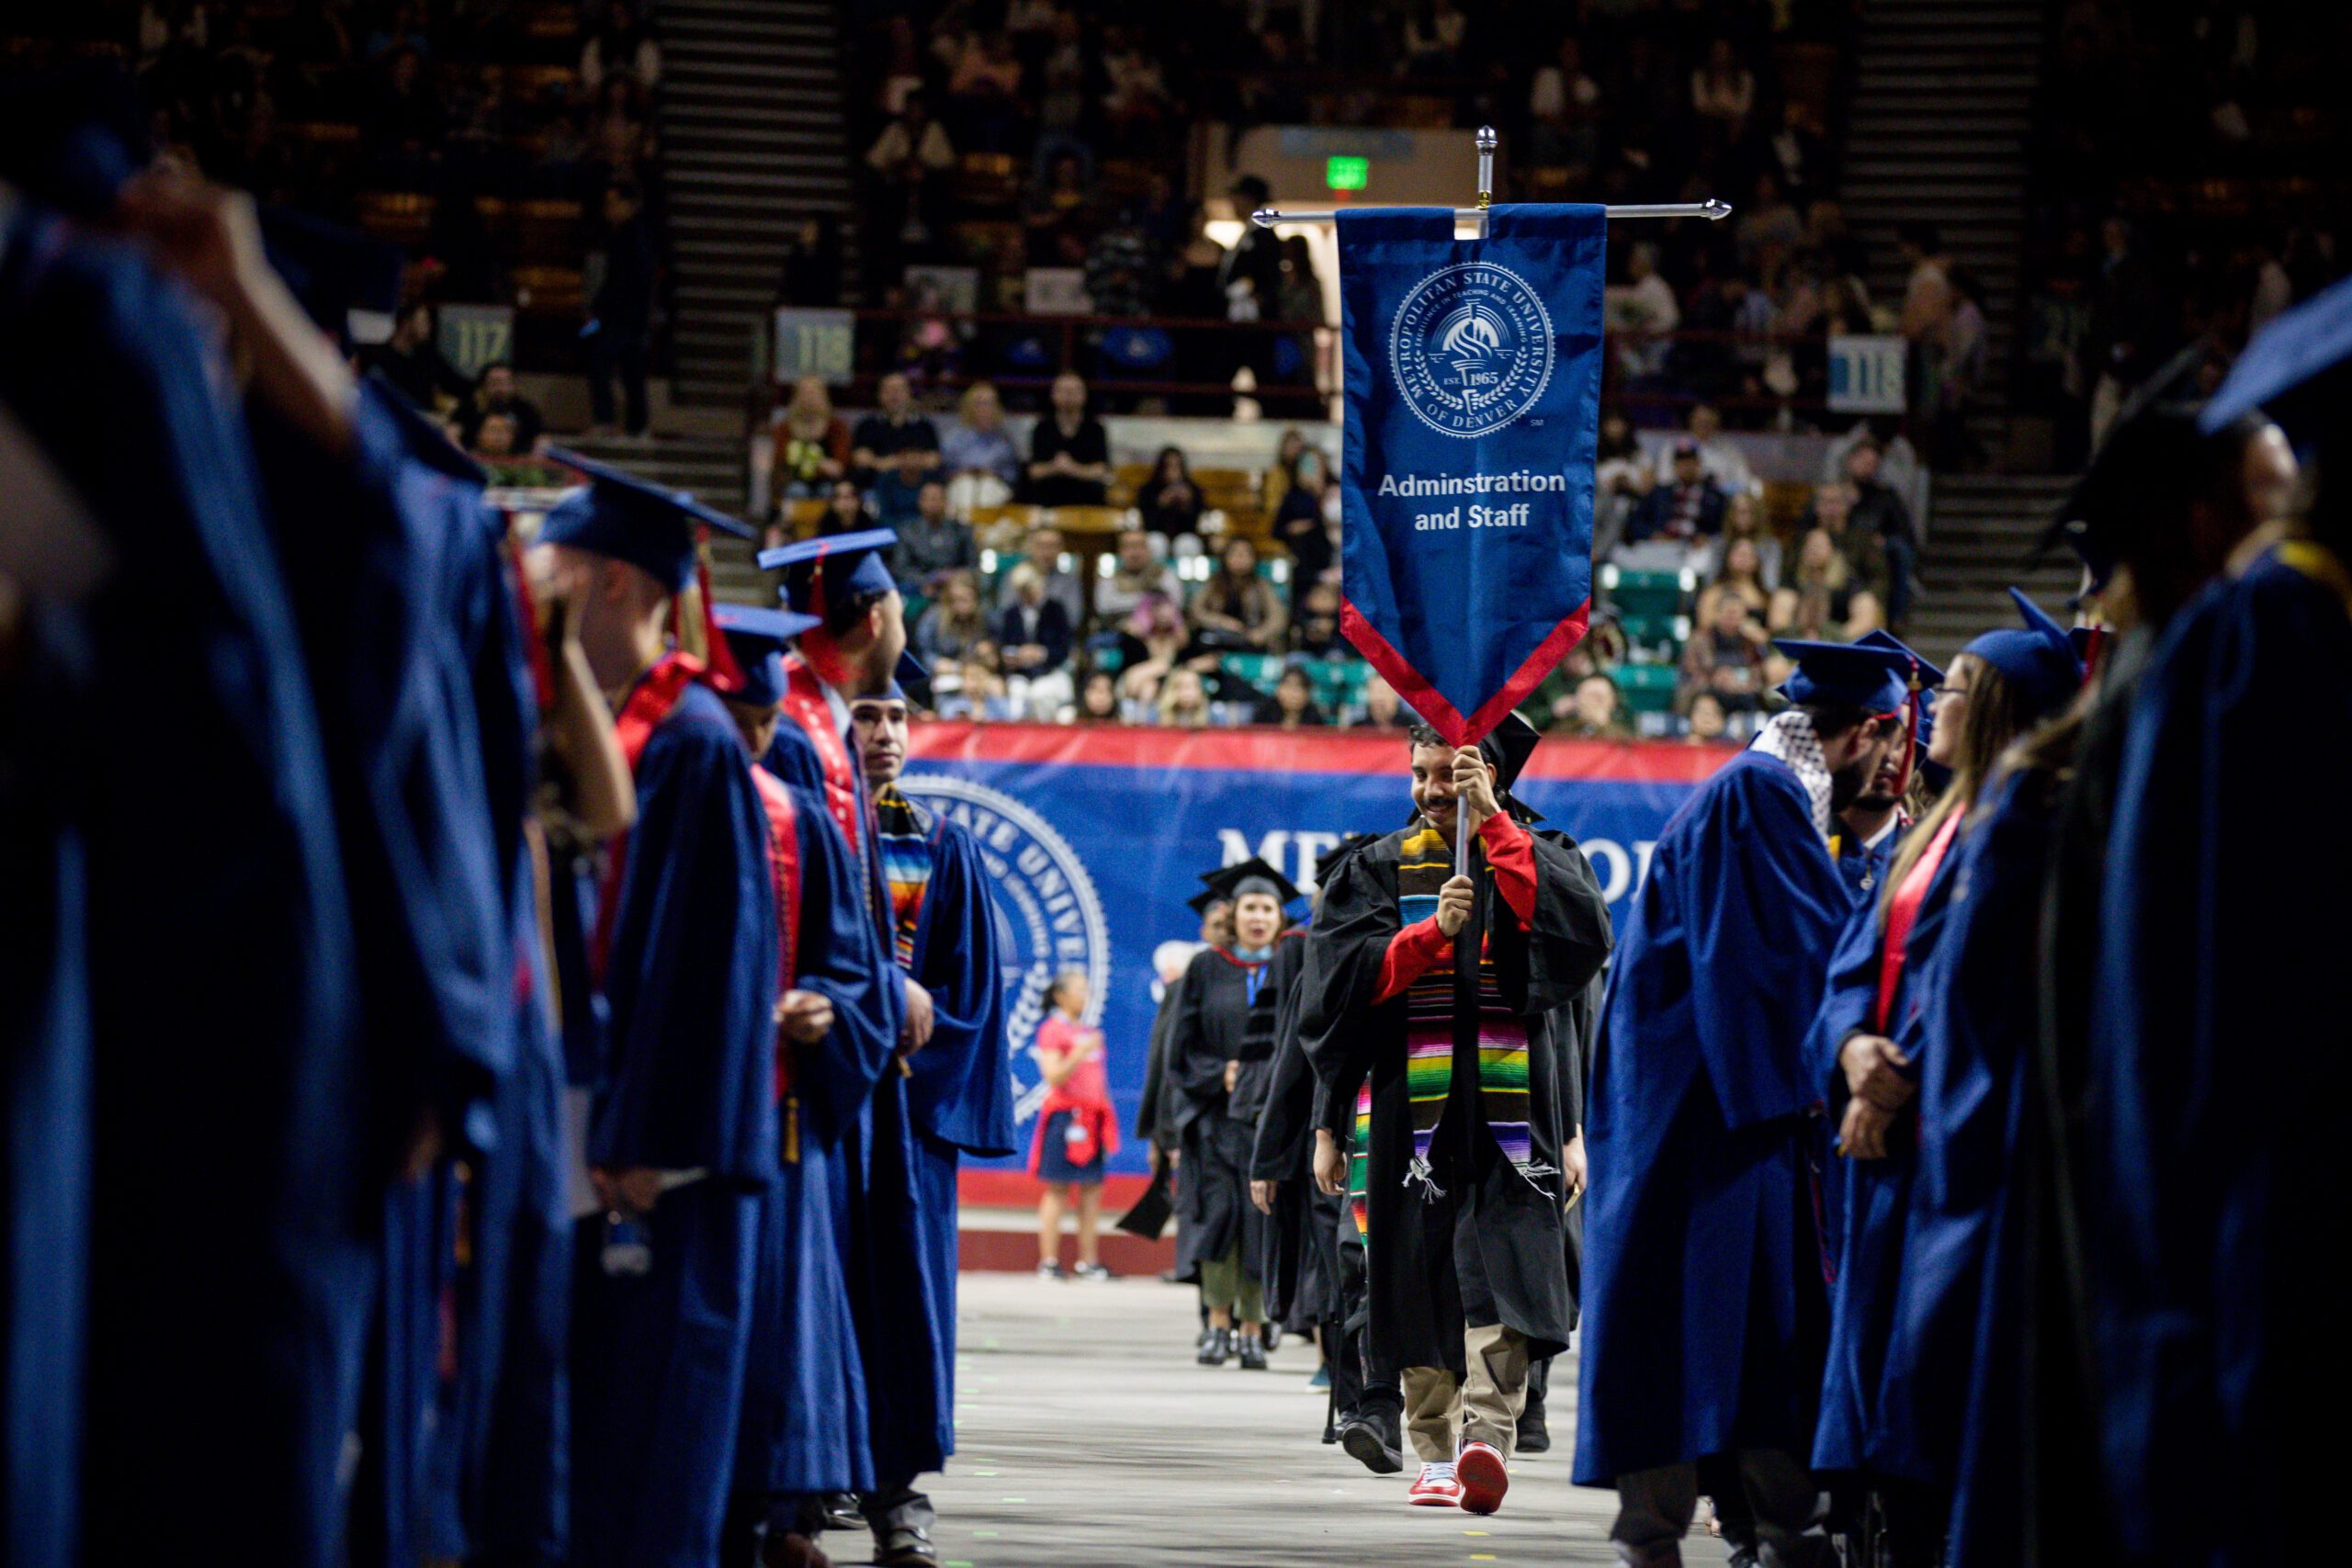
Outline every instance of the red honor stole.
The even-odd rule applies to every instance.
[[[703,663],[689,654],[673,651],[663,656],[633,686],[615,719],[616,735],[632,774],[653,731],[674,709],[687,687],[704,672]],[[593,959],[599,978],[606,969],[610,934],[627,861],[628,834],[616,837],[608,850],[606,870],[601,885]]]
[[[859,775],[847,750],[845,739],[836,726],[820,681],[798,656],[786,658],[786,687],[781,705],[786,716],[796,723],[815,745],[822,764],[828,809],[850,845],[864,863],[866,844]]]
[[[778,916],[780,939],[779,996],[792,987],[797,973],[797,940],[800,913],[801,869],[799,863],[795,807],[786,786],[763,767],[754,763],[752,773],[769,827],[770,863]],[[789,1098],[792,1063],[788,1048],[779,1042],[775,1064],[775,1091],[779,1104]]]
[[[1888,908],[1883,942],[1876,1003],[1877,1027],[1883,1035],[1894,1026],[1889,1015],[1906,960],[1908,938],[1925,896],[1965,813],[1956,810],[1945,819],[1893,897]]]

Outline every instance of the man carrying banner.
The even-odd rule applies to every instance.
[[[1607,906],[1584,856],[1562,836],[1532,833],[1510,805],[1509,786],[1536,743],[1533,730],[1515,716],[1477,748],[1454,748],[1426,726],[1409,736],[1414,820],[1341,862],[1310,934],[1300,1010],[1301,1040],[1333,1107],[1317,1134],[1316,1178],[1329,1194],[1347,1186],[1346,1124],[1360,1128],[1355,1155],[1363,1160],[1370,1300],[1368,1379],[1401,1376],[1407,1427],[1421,1467],[1408,1500],[1489,1514],[1500,1505],[1531,1362],[1566,1348],[1571,1312],[1563,1237],[1566,1127],[1559,1125],[1553,1011],[1580,993],[1609,955],[1611,938]],[[1456,874],[1456,844],[1467,841],[1469,872]]]
[[[1827,1322],[1810,1162],[1820,1151],[1817,1089],[1803,1051],[1832,948],[1854,899],[1827,846],[1836,816],[1871,783],[1890,749],[1911,743],[1901,718],[1913,661],[1894,649],[1785,643],[1799,667],[1784,690],[1793,704],[1676,813],[1657,842],[1608,988],[1584,1131],[1591,1195],[1586,1216],[1581,1392],[1575,1480],[1620,1491],[1613,1537],[1627,1564],[1675,1564],[1695,1508],[1700,1460],[1728,1455],[1736,1465],[1766,1565],[1828,1562],[1828,1540],[1812,1533],[1817,1490],[1807,1468]]]

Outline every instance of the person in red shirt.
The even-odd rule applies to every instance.
[[[1079,1258],[1075,1277],[1097,1280],[1111,1277],[1099,1259],[1098,1244],[1102,1179],[1107,1159],[1119,1146],[1117,1119],[1108,1087],[1102,1030],[1083,1021],[1090,996],[1086,973],[1069,969],[1057,976],[1049,994],[1054,1010],[1040,1025],[1034,1046],[1047,1087],[1029,1158],[1028,1170],[1045,1183],[1039,1201],[1039,1274],[1053,1278],[1065,1277],[1058,1257],[1061,1222],[1065,1205],[1077,1209]]]

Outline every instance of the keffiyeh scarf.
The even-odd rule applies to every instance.
[[[1810,715],[1800,709],[1784,712],[1768,720],[1752,743],[1752,750],[1785,762],[1796,774],[1808,797],[1814,826],[1826,842],[1831,835],[1832,777]]]

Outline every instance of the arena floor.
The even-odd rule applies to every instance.
[[[1139,1279],[1096,1285],[970,1272],[962,1277],[959,1454],[932,1489],[940,1515],[938,1540],[945,1568],[1446,1568],[1483,1562],[1515,1568],[1614,1562],[1606,1536],[1614,1497],[1567,1483],[1576,1377],[1569,1358],[1555,1366],[1552,1451],[1513,1463],[1512,1487],[1502,1513],[1487,1518],[1405,1506],[1405,1477],[1374,1477],[1319,1439],[1324,1398],[1306,1386],[1315,1362],[1306,1346],[1286,1342],[1265,1374],[1198,1368],[1190,1358],[1196,1322],[1191,1292]],[[1721,1563],[1721,1547],[1700,1536],[1685,1549],[1690,1564]],[[836,1551],[837,1561],[864,1562],[862,1555]]]

